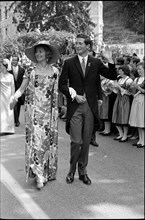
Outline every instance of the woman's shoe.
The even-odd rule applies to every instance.
[[[37,189],[42,189],[44,185],[43,182],[37,182],[37,187],[36,185]]]
[[[138,139],[138,136],[133,136],[129,139],[134,140]]]
[[[36,180],[37,184],[36,185],[37,189],[39,189],[43,188],[44,184],[44,178],[37,177]]]
[[[119,140],[117,141],[121,140],[122,137],[117,137],[115,138],[113,139],[115,140]]]
[[[124,142],[128,141],[128,136],[127,138],[123,140],[121,139],[120,138],[119,142]]]
[[[107,132],[109,133],[104,133],[101,135],[106,136],[112,135],[111,134],[111,132]]]
[[[145,146],[145,145],[139,144],[137,144],[137,148],[144,148]]]
[[[138,146],[138,144],[137,143],[133,143],[132,146]]]

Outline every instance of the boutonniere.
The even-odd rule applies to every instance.
[[[91,63],[88,63],[88,67],[90,67]]]
[[[57,79],[57,75],[58,74],[54,73],[53,78],[56,79]]]

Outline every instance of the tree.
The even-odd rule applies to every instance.
[[[138,1],[103,1],[103,17],[104,23],[103,36],[104,42],[111,43],[123,43],[124,41],[132,43],[137,42],[144,42],[144,18],[143,20],[144,14],[144,2]]]
[[[35,42],[42,39],[45,40],[49,41],[50,44],[53,45],[59,49],[60,54],[65,54],[66,52],[66,39],[71,39],[76,36],[72,34],[65,31],[58,31],[51,29],[47,30],[49,31],[40,32],[32,31],[27,33],[26,31],[21,32],[18,37],[17,35],[12,38],[10,42],[10,40],[6,40],[3,45],[3,50],[4,54],[12,54],[14,51],[16,54],[16,50],[14,49],[18,48],[18,52],[21,53],[25,51],[25,48],[32,46]]]
[[[125,25],[125,27],[129,28],[134,31],[138,33],[139,34],[144,34],[144,1],[119,1],[120,8],[120,12],[124,14],[123,15],[122,17]]]
[[[88,8],[91,2],[89,1],[14,1],[14,3],[10,6],[12,7],[15,3],[15,7],[14,14],[19,13],[19,20],[17,20],[14,16],[13,22],[18,24],[17,28],[19,32],[23,30],[32,31],[36,29],[39,29],[42,33],[42,31],[46,31],[52,27],[56,30],[58,31],[63,30],[74,33],[79,31],[79,32],[83,31],[89,33],[90,33],[92,29],[95,25],[91,20],[89,16],[89,10]]]

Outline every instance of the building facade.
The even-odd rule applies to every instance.
[[[16,28],[15,24],[12,23],[13,19],[13,15],[14,7],[16,6],[12,5],[14,6],[10,9],[10,7],[13,2],[14,1],[0,1],[0,34],[1,42],[2,44],[5,40],[9,39],[10,40],[12,36],[14,36],[16,33]]]
[[[94,29],[92,34],[93,36],[94,45],[94,49],[97,53],[98,52],[101,50],[103,43],[104,45],[103,40],[103,25],[104,27],[103,18],[103,1],[91,1],[91,3],[89,7],[90,11],[89,14],[90,12],[90,17],[95,24],[96,25]]]

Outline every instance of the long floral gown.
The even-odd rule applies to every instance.
[[[29,177],[36,177],[43,178],[49,180],[56,179],[57,168],[58,156],[58,99],[58,70],[56,67],[50,66],[52,67],[48,70],[48,74],[43,75],[41,72],[39,75],[39,71],[36,72],[36,67],[26,72],[24,77],[29,78],[29,84],[26,90],[25,107],[25,128],[26,132],[25,149],[25,154],[26,176],[26,182]]]

